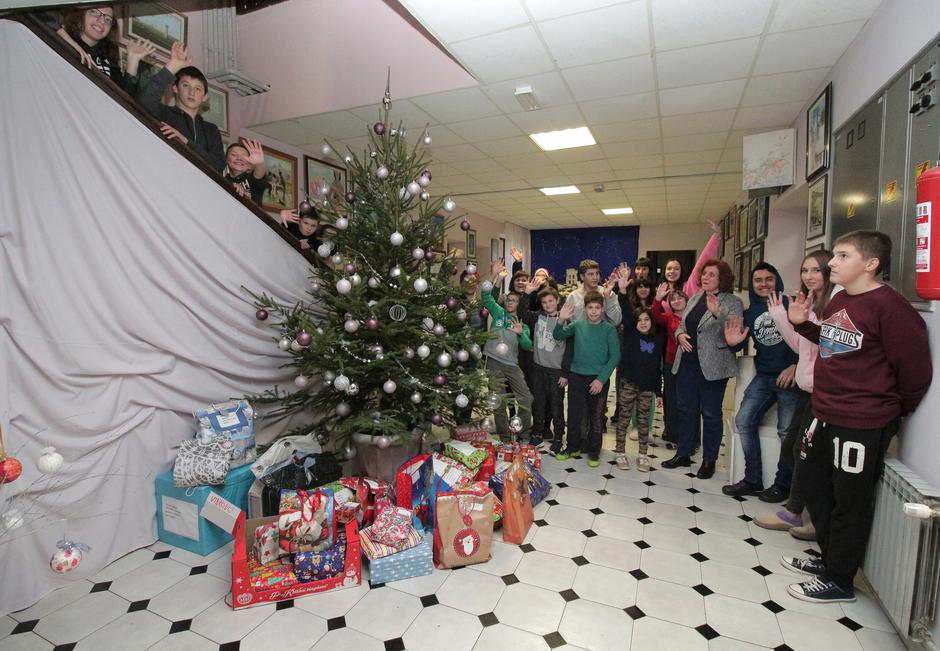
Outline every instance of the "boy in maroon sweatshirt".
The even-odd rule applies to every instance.
[[[881,474],[885,451],[899,428],[900,419],[914,411],[930,385],[932,370],[925,322],[904,297],[877,279],[882,269],[890,266],[891,239],[878,231],[856,231],[837,238],[830,266],[832,283],[841,284],[845,290],[834,295],[824,312],[822,324],[812,324],[807,316],[815,298],[801,294],[790,304],[788,315],[797,332],[820,346],[820,353],[814,368],[812,416],[803,433],[800,456],[805,462],[805,496],[822,552],[822,558],[782,558],[781,563],[787,568],[814,578],[788,587],[789,594],[801,600],[820,603],[855,601],[853,579],[864,556],[872,522],[875,486]]]

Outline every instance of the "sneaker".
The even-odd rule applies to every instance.
[[[790,536],[800,540],[813,542],[817,540],[816,531],[812,524],[809,524],[801,526],[795,526],[789,529]]]
[[[787,569],[804,575],[817,577],[822,576],[825,572],[825,564],[821,559],[814,557],[808,557],[802,558],[783,556],[780,560],[780,564]]]
[[[774,514],[756,517],[752,520],[756,526],[769,530],[788,531],[794,527],[802,525],[802,518],[798,515],[794,515],[785,509],[781,509]]]
[[[580,459],[581,455],[580,451],[579,451],[566,448],[554,454],[557,461],[565,461],[569,459]]]
[[[774,485],[762,492],[759,496],[759,500],[768,503],[780,503],[786,501],[789,497],[789,490],[774,484]]]
[[[624,471],[628,471],[630,468],[629,460],[622,450],[621,450],[615,460],[617,466],[620,470]]]
[[[528,443],[533,446],[537,448],[540,446],[544,439],[540,436],[535,434],[532,434],[529,439]]]
[[[854,592],[844,590],[833,581],[818,577],[814,578],[808,581],[790,585],[787,592],[792,596],[803,601],[815,603],[827,603],[856,602]]]
[[[599,467],[600,463],[599,457],[596,455],[590,455],[586,465],[591,468],[595,468]]]
[[[549,451],[552,455],[557,455],[562,449],[562,442],[557,440],[552,442]]]
[[[637,468],[638,471],[648,473],[650,470],[650,465],[651,465],[649,457],[645,455],[639,455],[636,460]]]
[[[671,441],[666,441],[665,445],[667,450],[676,450],[678,446],[677,445],[677,444]]]
[[[759,484],[755,485],[743,479],[738,482],[730,485],[726,485],[722,487],[722,493],[728,496],[736,497],[740,496],[757,495],[763,492],[763,486]]]

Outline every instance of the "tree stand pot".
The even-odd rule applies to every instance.
[[[354,434],[352,439],[356,454],[352,462],[353,474],[368,476],[394,484],[395,480],[395,475],[399,467],[419,454],[421,448],[422,432],[418,430],[413,432],[410,440],[400,443],[393,443],[385,448],[381,448],[375,443],[380,437],[363,434]]]

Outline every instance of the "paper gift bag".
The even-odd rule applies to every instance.
[[[551,489],[551,484],[527,460],[523,460],[522,464],[525,471],[532,505],[536,505],[547,497]],[[497,463],[497,472],[490,480],[489,484],[493,489],[496,495],[505,502],[504,482],[507,474],[512,464],[503,469]]]
[[[523,465],[522,456],[518,455],[514,460],[504,476],[504,482],[503,503],[504,507],[503,520],[503,539],[506,543],[515,544],[522,544],[526,535],[534,520],[533,510],[529,490],[526,470]]]
[[[430,454],[423,454],[415,457],[401,466],[396,473],[396,502],[398,506],[411,509],[415,520],[415,526],[425,530],[430,530],[433,526],[433,519],[431,518],[434,483],[434,471],[433,462]]]
[[[487,482],[478,481],[469,485],[463,490],[480,495],[492,494],[494,498],[494,513],[493,517],[494,525],[499,524],[503,518],[504,508],[502,501],[497,497]]]
[[[493,511],[494,497],[490,494],[482,496],[465,491],[437,493],[435,504],[434,555],[435,564],[441,568],[452,568],[489,561],[491,555],[491,548],[493,532]]]

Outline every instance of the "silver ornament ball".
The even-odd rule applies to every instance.
[[[339,230],[347,230],[349,222],[347,218],[343,217],[338,217],[335,222],[335,227]]]
[[[446,332],[446,331],[443,325],[439,324],[435,324],[435,325],[432,330],[435,335],[439,336],[443,336]]]
[[[380,285],[381,284],[380,280],[376,277],[375,278],[374,276],[369,278],[367,282],[368,286],[373,289],[377,289]]]
[[[445,352],[440,354],[439,354],[436,361],[439,367],[445,368],[450,366],[452,361],[451,355]]]
[[[336,291],[341,294],[347,294],[351,291],[352,287],[352,283],[347,279],[343,278],[336,282]]]
[[[351,382],[345,391],[348,396],[354,396],[358,395],[359,391],[359,387],[357,383]]]
[[[494,286],[492,282],[488,280],[482,282],[481,287],[481,291],[485,293],[491,292]]]
[[[396,231],[391,234],[389,238],[390,242],[394,246],[400,246],[404,240],[404,236],[400,232]]]
[[[349,404],[345,402],[341,402],[336,405],[335,411],[338,416],[343,417],[347,416],[351,412],[351,408]]]
[[[321,243],[317,248],[317,253],[320,257],[325,258],[330,257],[332,246],[328,243]]]
[[[390,379],[383,383],[383,391],[388,394],[391,394],[395,392],[397,388],[397,384],[392,380]]]
[[[428,290],[428,282],[423,278],[418,277],[413,284],[414,289],[417,293],[422,294]],[[423,257],[423,250],[422,255]]]
[[[422,396],[419,392],[414,392],[410,397],[411,402],[415,404],[419,404],[422,400]]]
[[[452,212],[456,209],[456,204],[452,198],[448,197],[442,204],[443,209],[447,212]]]
[[[463,363],[468,361],[470,356],[467,350],[461,349],[455,353],[455,357],[459,362]]]
[[[401,267],[397,266],[392,267],[389,273],[393,278],[397,278],[401,276],[402,275],[402,271]]]
[[[347,319],[344,324],[344,330],[348,333],[355,333],[359,328],[359,322],[354,319]]]
[[[469,402],[469,398],[465,394],[461,393],[456,396],[455,401],[456,406],[460,408],[464,408],[468,406]]]
[[[523,424],[522,419],[518,416],[513,416],[509,422],[509,427],[512,432],[516,433],[520,432],[523,428]]]
[[[279,348],[284,351],[290,349],[291,345],[291,339],[285,336],[280,339],[278,343]]]
[[[412,254],[413,259],[420,260],[424,259],[425,252],[421,247],[417,247],[413,249]]]
[[[348,377],[342,374],[333,379],[333,385],[336,390],[341,391],[346,391],[350,385],[350,381]]]
[[[296,388],[301,389],[307,388],[308,382],[308,378],[302,375],[298,375],[294,380],[294,384]]]
[[[509,346],[504,342],[498,342],[495,348],[498,355],[504,356],[508,354],[509,350]]]
[[[418,356],[422,359],[426,359],[430,354],[430,349],[427,345],[423,344],[418,346],[417,351]]]

